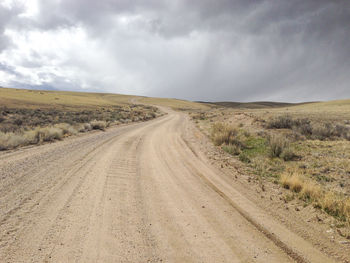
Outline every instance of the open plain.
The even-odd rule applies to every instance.
[[[0,257],[3,262],[333,262],[319,248],[279,222],[236,188],[234,181],[215,168],[197,148],[196,139],[192,136],[195,128],[185,114],[162,108],[168,114],[148,122],[110,128],[104,132],[98,131],[50,144],[0,153],[1,192]]]

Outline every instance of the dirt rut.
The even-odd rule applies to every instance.
[[[185,115],[169,111],[167,116],[148,122],[122,127],[112,128],[105,132],[98,132],[60,142],[0,154],[0,262],[333,262],[309,243],[280,224],[256,206],[235,189],[233,183],[213,168],[202,154],[192,149],[183,138],[191,124]]]

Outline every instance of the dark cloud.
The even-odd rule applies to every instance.
[[[49,81],[43,81],[39,84],[31,84],[27,82],[23,81],[11,81],[11,87],[16,88],[34,89],[41,90],[53,90],[70,91],[74,91],[82,89],[75,83],[73,83],[66,79],[59,76],[55,76],[54,74],[49,74],[41,73],[46,76],[42,76],[45,80],[48,76],[49,77],[53,80]],[[88,90],[91,91],[98,91],[96,90]]]
[[[9,47],[12,43],[10,39],[4,34],[6,28],[11,26],[12,23],[14,18],[16,18],[19,14],[23,12],[23,5],[18,4],[14,4],[12,7],[8,7],[0,5],[0,52],[5,49]]]
[[[17,73],[14,67],[0,62],[0,71],[6,72],[7,73],[11,75],[19,75],[18,71]]]
[[[39,31],[55,33],[80,27],[86,34],[85,43],[80,43],[84,48],[79,49],[79,44],[73,43],[76,49],[59,47],[43,54],[39,49],[36,56],[27,56],[19,63],[26,68],[45,68],[35,75],[42,83],[63,89],[95,89],[103,91],[134,93],[145,95],[184,98],[196,100],[282,100],[286,101],[330,99],[350,97],[349,85],[350,81],[350,6],[346,0],[295,0],[291,1],[279,0],[261,0],[257,1],[233,0],[167,0],[163,1],[123,0],[49,0],[38,0],[39,13],[33,17],[18,17],[20,8],[15,11],[0,7],[0,51],[8,46],[9,39],[3,34],[12,19],[11,27],[21,32]],[[48,69],[56,68],[70,74],[62,79],[62,75],[44,71]],[[73,41],[68,38],[61,41]]]

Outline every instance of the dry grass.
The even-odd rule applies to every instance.
[[[287,189],[289,189],[297,193],[299,193],[301,198],[305,200],[309,200],[318,201],[322,196],[322,191],[320,186],[306,177],[295,172],[291,174],[285,173],[280,176],[280,182],[283,187]]]
[[[320,205],[326,212],[335,216],[339,216],[340,215],[341,203],[341,199],[333,192],[327,192],[319,202],[318,202]]]
[[[323,210],[332,215],[340,218],[345,221],[345,220],[349,222],[350,224],[350,199],[349,197],[345,198],[341,195],[338,194],[331,191],[329,191],[319,200],[319,204]]]
[[[212,139],[215,145],[220,146],[223,144],[228,145],[232,145],[241,146],[241,142],[237,139],[238,131],[235,127],[221,123],[216,123],[213,125],[212,132]]]
[[[39,106],[42,108],[66,109],[79,107],[88,108],[93,108],[101,106],[110,106],[130,104],[131,99],[138,98],[137,96],[132,96],[116,94],[98,93],[73,92],[57,91],[29,90],[19,89],[0,88],[0,105],[6,105],[7,107],[20,108],[26,107],[27,108],[36,108]]]
[[[238,155],[238,159],[245,163],[252,176],[256,176],[260,179],[275,182],[279,181],[284,188],[290,189],[290,194],[325,211],[339,220],[347,220],[350,227],[350,161],[350,100],[300,105],[286,108],[252,109],[212,109],[206,113],[206,118],[196,118],[199,127],[207,133],[213,140],[213,123],[222,123],[216,127],[219,135],[221,127],[236,125],[239,132],[237,137],[247,146],[239,152],[233,145],[223,143],[222,148],[233,155]],[[218,136],[216,145],[226,141]],[[240,136],[244,130],[249,132],[250,136]]]
[[[0,132],[0,150],[7,150],[17,148],[17,147],[35,144],[39,144],[43,142],[48,142],[57,140],[61,140],[65,136],[70,136],[76,134],[80,132],[87,132],[93,129],[106,130],[104,129],[108,127],[108,123],[104,121],[92,121],[91,123],[87,123],[81,124],[74,126],[66,123],[62,123],[51,126],[43,127],[37,127],[31,130],[24,130],[16,132],[7,132],[9,133]]]
[[[230,144],[228,145],[224,145],[222,148],[224,151],[232,155],[240,155],[242,151],[240,146],[234,145]]]
[[[320,186],[314,182],[310,180],[304,180],[303,182],[302,189],[300,193],[301,198],[304,200],[308,200],[315,201],[319,200],[322,196],[322,191]]]
[[[299,193],[303,189],[304,179],[298,174],[291,174],[293,175],[286,174],[282,174],[280,178],[280,182],[284,188],[289,189],[295,192]]]
[[[269,138],[268,142],[270,147],[270,156],[273,157],[281,157],[282,153],[288,149],[289,147],[289,141],[286,140],[282,135],[276,134],[272,134]]]
[[[42,128],[37,128],[34,130],[24,131],[20,133],[6,133],[0,132],[0,150],[7,150],[16,148],[20,146],[24,146],[32,144],[37,144],[43,142],[58,140],[62,139],[64,134],[62,129],[57,127],[46,127]]]
[[[205,104],[183,100],[166,98],[153,98],[127,95],[103,93],[72,92],[60,91],[29,90],[2,88],[0,87],[0,105],[7,105],[5,106],[16,108],[25,106],[27,108],[51,108],[68,110],[66,109],[74,109],[78,107],[87,109],[99,107],[121,106],[140,103],[152,105],[157,105],[169,107],[176,109],[183,109],[187,110],[194,109],[205,110],[210,109],[210,106]]]
[[[344,208],[344,212],[349,221],[350,221],[350,198],[348,198],[344,201],[343,210]]]
[[[328,112],[333,114],[337,114],[349,113],[350,111],[350,100],[348,99],[346,100],[337,100],[325,102],[312,103],[308,104],[301,105],[294,107],[293,106],[293,111],[295,110],[297,111],[315,113],[321,113]]]
[[[25,90],[0,88],[0,150],[14,149],[16,147],[50,141],[59,140],[64,137],[94,129],[104,130],[111,124],[116,124],[150,120],[160,115],[160,111],[155,107],[147,105],[135,105],[137,96],[128,96],[113,94],[85,93],[79,92],[69,92]]]
[[[287,174],[286,173],[281,175],[280,180],[281,185],[285,188],[293,191],[299,194],[299,196],[301,199],[313,202],[315,206],[319,207],[325,211],[329,214],[339,218],[344,221],[350,222],[350,198],[342,195],[333,191],[324,189],[323,190],[321,186],[314,182],[297,173]]]

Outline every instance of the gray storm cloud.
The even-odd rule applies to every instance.
[[[28,16],[20,15],[25,11],[23,6],[0,7],[0,69],[0,84],[19,87],[48,86],[53,88],[69,90],[88,90],[213,101],[224,100],[243,101],[264,100],[301,101],[350,98],[350,4],[346,1],[305,0],[281,1],[270,1],[191,0],[156,1],[68,0],[33,0],[31,4],[37,7],[35,14]],[[14,78],[16,70],[20,79]]]
[[[12,45],[11,39],[4,34],[7,27],[8,26],[12,24],[13,19],[17,17],[22,11],[23,13],[23,9],[22,5],[15,5],[11,6],[13,7],[8,7],[0,5],[0,52]]]

